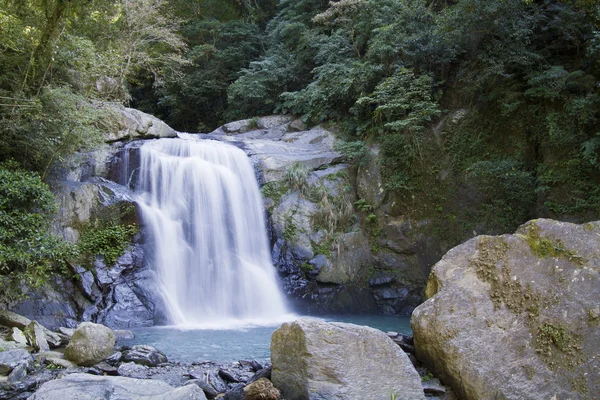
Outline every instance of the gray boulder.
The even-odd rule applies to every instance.
[[[18,328],[22,330],[31,323],[31,320],[23,316],[11,311],[3,309],[5,310],[0,310],[0,325],[8,327],[14,327]]]
[[[191,385],[175,388],[162,381],[156,380],[147,380],[110,376],[98,376],[77,373],[44,383],[34,395],[28,399],[33,400],[139,400],[207,400],[202,391],[196,385]]]
[[[115,343],[115,336],[111,329],[105,326],[88,322],[82,322],[79,326],[71,338],[71,340],[65,351],[65,358],[70,361],[82,366],[91,366],[103,360],[107,357],[114,353]]]
[[[528,222],[520,227],[514,235],[476,237],[449,251],[433,269],[427,287],[428,300],[414,311],[411,321],[417,357],[438,375],[445,384],[450,384],[459,397],[466,400],[509,399],[565,399],[580,400],[594,398],[600,391],[600,359],[598,353],[600,335],[600,222],[578,225],[541,219]]]
[[[171,128],[166,123],[151,115],[138,110],[119,106],[116,110],[119,115],[119,130],[115,132],[104,132],[104,140],[107,142],[113,142],[126,139],[131,140],[131,139],[154,138],[176,137],[177,132]]]
[[[29,352],[23,349],[14,349],[0,352],[0,375],[8,375],[13,369],[19,365],[23,364],[29,366],[33,363],[33,359]]]
[[[280,389],[283,397],[288,400],[315,399],[322,400],[389,399],[391,394],[395,394],[397,400],[413,400],[424,399],[420,378],[406,354],[384,333],[372,328],[343,323],[329,323],[316,319],[304,318],[291,323],[286,323],[273,333],[271,344],[272,378],[274,386]]]

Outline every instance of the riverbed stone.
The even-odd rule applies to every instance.
[[[27,350],[21,349],[14,349],[0,352],[0,375],[8,375],[13,369],[19,365],[24,364],[29,367],[33,363],[33,359],[31,355]]]
[[[13,383],[19,382],[20,381],[24,379],[27,375],[27,365],[25,364],[20,364],[13,368],[13,369],[8,376],[8,382]]]
[[[131,362],[125,362],[120,364],[117,370],[118,374],[122,376],[133,378],[142,379],[148,378],[149,374],[149,367]]]
[[[33,321],[24,328],[24,334],[26,338],[29,345],[33,348],[38,351],[48,351],[50,348],[43,328],[37,321]]]
[[[153,367],[168,361],[166,355],[152,346],[146,345],[136,345],[129,349],[123,351],[122,360],[125,362],[133,362],[137,364]]]
[[[11,330],[10,338],[15,342],[22,345],[26,346],[27,344],[27,339],[23,331],[16,327],[13,327]]]
[[[285,323],[273,333],[271,344],[272,378],[273,384],[282,391],[282,396],[288,400],[308,399],[313,400],[329,399],[334,400],[375,399],[385,399],[390,397],[390,393],[395,393],[398,400],[413,400],[424,399],[420,378],[407,356],[384,332],[368,327],[342,323],[328,323],[314,318],[303,318],[291,323]]]
[[[103,360],[114,352],[115,344],[115,336],[111,329],[105,326],[88,322],[82,322],[79,326],[71,338],[71,340],[65,351],[65,358],[81,366],[91,366]]]
[[[417,358],[433,371],[446,384],[451,385],[459,397],[464,400],[521,399],[535,400],[550,399],[585,400],[600,394],[600,358],[598,351],[600,340],[600,322],[594,311],[600,301],[600,221],[579,225],[539,218],[524,224],[512,235],[476,237],[449,251],[433,268],[427,287],[428,300],[414,311],[411,321]]]
[[[158,400],[162,399],[177,400],[207,400],[201,389],[194,385],[175,388],[160,380],[147,380],[110,376],[98,376],[77,373],[44,383],[34,395],[28,399],[33,400],[81,400],[85,399],[120,400]]]
[[[184,384],[186,385],[190,385],[192,384],[198,386],[203,391],[207,398],[208,399],[212,399],[216,398],[219,394],[219,392],[207,382],[201,379],[191,379]]]

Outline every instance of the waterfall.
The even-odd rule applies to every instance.
[[[161,139],[145,143],[140,150],[140,171],[137,200],[151,251],[151,260],[158,275],[162,292],[172,323],[179,325],[199,325],[226,326],[234,322],[262,323],[275,321],[287,313],[285,302],[277,283],[276,272],[271,260],[265,227],[264,208],[253,168],[246,154],[234,146],[211,140],[183,139]]]

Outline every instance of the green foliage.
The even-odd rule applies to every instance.
[[[467,171],[468,175],[483,198],[479,209],[478,218],[479,222],[491,224],[486,228],[492,231],[497,228],[502,232],[512,231],[522,223],[533,216],[536,200],[535,189],[536,181],[532,172],[524,170],[519,164],[509,160],[499,161],[481,161],[473,164]]]
[[[12,104],[0,108],[0,129],[3,133],[3,140],[0,144],[0,158],[13,158],[21,163],[25,167],[45,173],[52,164],[77,151],[90,149],[102,142],[102,131],[116,128],[116,119],[110,109],[91,102],[83,96],[75,94],[67,87],[46,87],[39,95],[31,98],[20,100],[21,105]]]
[[[358,140],[358,141],[341,142],[339,141],[335,143],[334,148],[335,150],[340,152],[345,157],[346,161],[360,165],[362,164],[367,154],[367,147],[363,141]]]
[[[54,273],[66,273],[66,260],[74,256],[74,249],[65,242],[49,233],[50,218],[55,209],[54,198],[47,185],[43,183],[38,174],[18,169],[16,162],[5,162],[0,165],[0,282],[3,287],[2,300],[19,297],[22,282],[31,287],[36,287],[46,282]]]
[[[237,78],[239,69],[246,67],[251,60],[259,56],[262,42],[256,25],[236,19],[224,22],[213,19],[202,19],[189,21],[182,31],[189,47],[185,57],[188,62],[182,70],[170,76],[161,92],[160,106],[169,110],[166,120],[178,129],[187,131],[210,130],[225,122],[223,113],[228,108],[227,97],[228,86]]]
[[[80,255],[86,262],[91,263],[94,257],[98,255],[103,256],[108,266],[114,265],[117,260],[131,243],[134,236],[138,233],[139,229],[137,225],[121,225],[112,223],[103,227],[97,227],[91,226],[85,229],[80,240],[77,245],[78,251]]]

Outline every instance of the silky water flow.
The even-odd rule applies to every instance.
[[[138,189],[138,202],[151,251],[151,259],[157,272],[161,289],[172,323],[177,325],[225,327],[234,323],[268,324],[284,318],[289,313],[277,282],[276,272],[271,260],[266,233],[264,207],[252,164],[246,154],[235,146],[216,141],[189,139],[161,139],[145,143],[140,150],[140,175]]]

